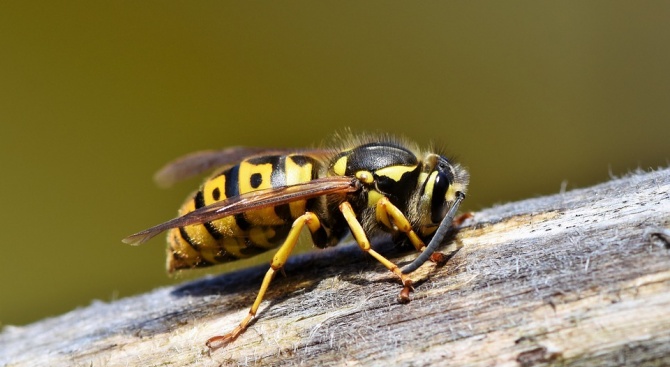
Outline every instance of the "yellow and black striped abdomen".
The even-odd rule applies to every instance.
[[[276,247],[283,241],[295,218],[305,213],[307,203],[303,200],[277,206],[254,210],[204,223],[171,229],[168,234],[168,272],[181,269],[207,266],[253,256]],[[219,173],[208,179],[194,195],[184,203],[179,212],[180,216],[212,203],[258,190],[307,182],[317,177],[319,169],[318,164],[313,158],[302,155],[274,155],[248,159]]]

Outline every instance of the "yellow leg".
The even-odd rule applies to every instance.
[[[395,229],[406,234],[410,241],[418,252],[423,252],[426,246],[413,229],[405,216],[396,206],[392,204],[388,198],[384,197],[377,202],[376,211],[376,220],[391,229]],[[435,263],[440,264],[446,262],[447,258],[445,255],[439,252],[435,252],[430,256],[430,260]],[[458,226],[469,216],[462,215],[454,221],[454,226]],[[458,224],[455,223],[458,219]]]
[[[290,254],[293,250],[298,240],[302,228],[307,225],[311,232],[316,232],[321,226],[319,219],[314,213],[307,212],[295,220],[289,233],[286,239],[272,259],[271,264],[264,278],[258,294],[254,302],[247,315],[237,327],[227,334],[213,337],[207,340],[206,345],[212,350],[220,348],[226,345],[237,338],[247,327],[254,318],[267,290],[277,271],[281,270],[285,264]]]
[[[339,208],[348,224],[354,237],[362,250],[368,253],[381,263],[397,276],[399,277],[403,285],[403,289],[400,294],[399,299],[402,303],[409,302],[409,292],[413,289],[411,279],[400,271],[397,265],[387,259],[376,251],[372,249],[369,241],[351,206],[348,202],[340,204]]]
[[[383,197],[377,202],[376,209],[376,220],[391,229],[395,229],[406,234],[417,251],[423,251],[425,245],[412,228],[411,225],[405,216],[396,206],[392,204],[388,198]]]

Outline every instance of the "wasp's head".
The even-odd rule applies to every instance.
[[[458,164],[453,162],[442,156],[435,154],[429,154],[424,160],[424,170],[420,176],[419,181],[420,185],[418,207],[420,221],[419,222],[420,230],[421,234],[425,236],[434,232],[440,224],[450,208],[456,200],[458,192],[465,194],[469,180],[468,172]]]
[[[421,254],[411,263],[400,269],[403,274],[411,273],[428,260],[442,242],[451,227],[453,221],[461,201],[465,198],[465,193],[469,179],[467,171],[459,165],[442,156],[430,153],[423,161],[423,170],[419,180],[421,187],[419,191],[418,215],[419,219],[418,228],[420,234],[425,237],[433,233],[433,236]]]

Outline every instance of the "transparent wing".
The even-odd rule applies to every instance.
[[[169,187],[180,181],[200,174],[214,168],[219,167],[236,164],[244,159],[261,155],[271,155],[297,153],[303,153],[313,155],[322,155],[326,153],[326,150],[316,149],[275,149],[264,147],[250,147],[236,146],[218,150],[210,150],[194,152],[178,158],[170,162],[161,168],[154,176],[155,182],[161,187]]]
[[[179,217],[137,233],[123,239],[124,243],[135,245],[141,244],[167,229],[208,222],[214,220],[256,209],[280,205],[300,200],[304,200],[328,194],[345,193],[356,191],[360,188],[356,180],[345,176],[335,176],[322,178],[299,184],[255,191],[210,204]]]

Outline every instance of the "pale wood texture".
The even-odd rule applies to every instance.
[[[646,173],[641,172],[589,188],[497,206],[474,214],[445,251],[461,247],[444,267],[428,263],[412,275],[418,281],[411,304],[398,304],[396,298],[401,287],[391,273],[351,245],[293,258],[286,269],[287,276],[276,279],[260,309],[259,319],[234,343],[209,355],[203,343],[208,337],[230,330],[243,318],[254,298],[266,267],[256,267],[108,303],[101,302],[23,327],[6,327],[0,336],[0,366],[71,366],[310,365],[343,366],[394,365],[419,366],[439,365],[508,366],[554,365],[670,365],[670,169]],[[417,255],[411,253],[380,248],[395,261],[404,265]]]

